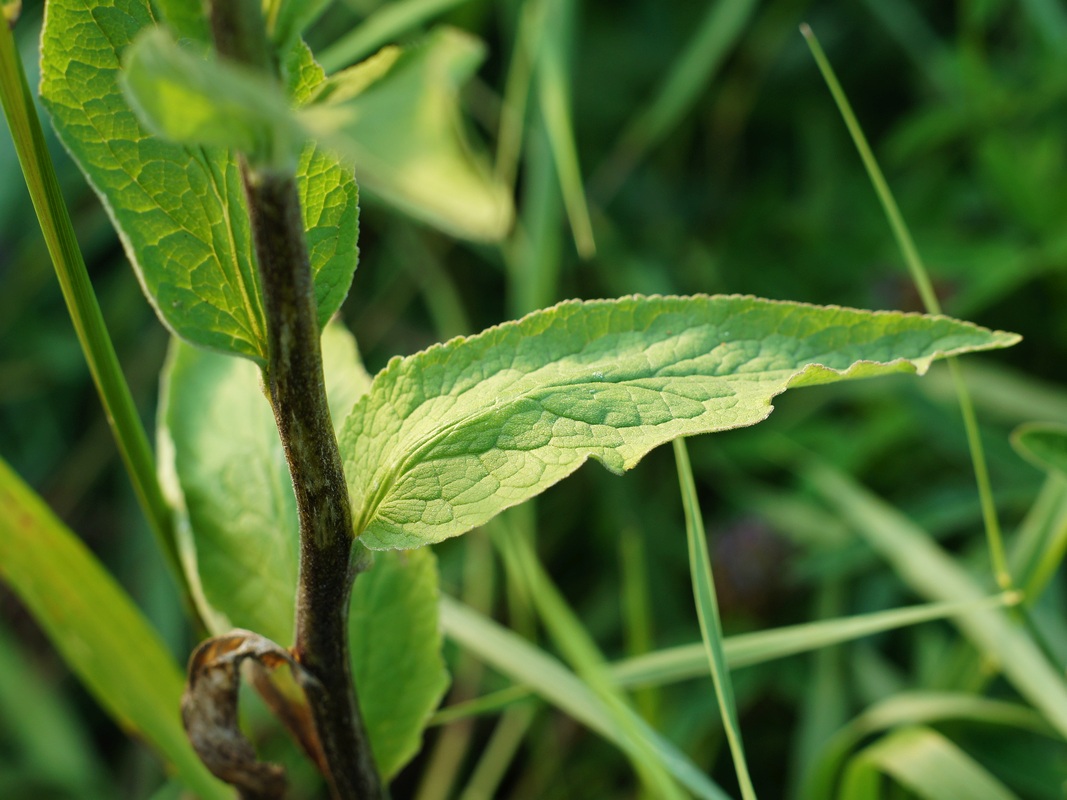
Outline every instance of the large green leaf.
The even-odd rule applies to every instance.
[[[924,372],[936,357],[1011,345],[1019,337],[947,318],[779,302],[739,296],[634,297],[611,301],[567,302],[467,338],[458,338],[415,355],[392,360],[345,421],[341,441],[358,533],[371,548],[411,548],[459,535],[558,482],[592,457],[617,474],[633,466],[651,449],[676,437],[753,425],[769,415],[773,398],[788,388],[896,372]]]
[[[176,508],[182,558],[202,613],[216,634],[237,627],[252,629],[281,644],[292,642],[299,545],[295,499],[271,410],[261,390],[259,370],[249,362],[197,349],[175,341],[165,372],[159,434],[161,476],[168,498]],[[435,561],[430,553],[396,553],[380,559],[356,581],[350,613],[354,673],[375,756],[383,774],[392,775],[418,750],[420,732],[447,684],[437,623],[437,578]],[[338,324],[329,324],[323,334],[323,356],[331,413],[338,422],[371,382],[361,364],[353,338]]]
[[[116,224],[129,257],[146,292],[164,323],[188,342],[265,362],[264,318],[238,167],[233,155],[223,148],[176,145],[150,136],[128,105],[119,85],[121,58],[136,35],[156,22],[147,0],[109,0],[88,4],[74,0],[51,1],[42,38],[42,94],[59,135],[102,198]],[[345,297],[356,264],[357,194],[352,173],[333,157],[309,146],[301,153],[297,169],[305,222],[312,242],[311,257],[320,321],[323,325]],[[289,71],[297,77],[289,93],[299,103],[324,79],[305,48],[297,47]],[[176,18],[183,4],[174,4]]]
[[[183,673],[133,602],[77,537],[51,513],[36,495],[0,459],[0,576],[23,602],[76,675],[124,729],[146,741],[173,765],[183,783],[203,798],[232,798],[232,791],[207,772],[187,741],[178,710],[184,683]],[[31,718],[21,724],[34,725]]]

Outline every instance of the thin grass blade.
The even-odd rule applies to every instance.
[[[706,536],[684,437],[673,441],[674,454],[676,459],[685,516],[691,579],[705,653],[715,689],[723,725],[727,738],[742,794],[744,800],[755,800],[756,795],[748,771],[732,685],[723,645],[723,638]]]
[[[579,676],[603,703],[613,719],[613,725],[630,745],[625,750],[635,770],[648,790],[662,798],[679,798],[683,796],[666,771],[658,756],[642,734],[642,728],[635,723],[641,719],[633,710],[628,700],[614,684],[603,656],[575,613],[568,605],[543,568],[531,542],[533,531],[498,525],[494,542],[500,550],[511,581],[523,583],[549,635]]]
[[[985,594],[979,584],[920,529],[898,511],[876,497],[849,477],[823,463],[812,460],[804,464],[801,470],[805,479],[822,498],[842,515],[869,544],[887,560],[904,582],[924,598],[949,602],[977,601]],[[957,626],[991,663],[996,664],[1020,694],[1042,713],[1061,735],[1067,738],[1067,686],[1061,672],[1052,666],[1031,638],[1011,621],[1005,613],[991,610],[971,613],[957,619]]]
[[[447,636],[514,681],[530,686],[538,695],[621,748],[632,748],[634,744],[621,735],[613,712],[586,684],[554,657],[498,624],[449,597],[442,594],[440,607],[442,628]],[[728,795],[714,783],[675,746],[634,715],[633,725],[640,731],[648,746],[655,751],[665,767],[678,781],[697,797],[712,800],[728,800]]]
[[[877,194],[912,279],[927,311],[932,314],[942,313],[940,303],[909,229],[830,63],[810,27],[805,23],[801,29],[860,155],[871,182]],[[991,562],[998,585],[1007,590],[1015,586],[1008,565],[984,452],[970,392],[955,359],[949,358],[948,365],[963,419],[983,516]]]
[[[569,0],[552,0],[552,8],[546,16],[546,29],[542,37],[538,61],[538,97],[556,167],[562,195],[578,253],[584,259],[593,258],[596,248],[575,138],[564,44],[566,38],[567,18],[573,14]]]
[[[366,58],[385,45],[395,43],[399,37],[470,0],[398,0],[381,6],[361,23],[316,55],[316,59],[328,74],[332,73]]]

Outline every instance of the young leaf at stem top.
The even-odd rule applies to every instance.
[[[826,307],[738,296],[630,297],[610,301],[566,302],[468,338],[458,338],[407,358],[394,358],[344,422],[340,443],[352,498],[356,532],[370,548],[413,548],[458,535],[550,487],[592,457],[617,474],[632,467],[651,449],[676,437],[754,425],[769,415],[773,398],[788,388],[898,372],[925,372],[932,361],[947,355],[1010,346],[1020,337],[944,317]]]

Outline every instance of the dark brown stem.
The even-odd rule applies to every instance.
[[[359,710],[350,671],[347,622],[350,592],[354,574],[352,526],[347,487],[325,395],[317,318],[296,186],[293,177],[253,171],[245,165],[243,171],[267,319],[269,356],[266,381],[295,491],[300,525],[301,549],[294,656],[320,683],[306,691],[337,796],[344,798],[381,798],[382,791]]]
[[[300,535],[300,565],[293,655],[317,681],[305,688],[335,796],[345,800],[380,800],[384,795],[359,708],[350,669],[347,618],[352,581],[365,551],[359,543],[353,544],[351,513],[346,482],[326,399],[316,306],[297,187],[292,171],[242,162],[242,171],[265,310],[268,344],[268,361],[264,376],[296,494]],[[269,72],[272,62],[258,0],[222,0],[211,4],[211,24],[220,55]]]

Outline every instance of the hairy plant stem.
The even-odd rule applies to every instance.
[[[301,541],[294,656],[320,683],[307,689],[309,703],[337,795],[342,798],[380,798],[381,788],[359,709],[349,666],[347,620],[352,581],[364,549],[357,543],[353,547],[351,514],[346,482],[326,400],[316,310],[295,180],[292,176],[253,170],[246,164],[242,168],[267,317],[269,359],[265,379],[296,494]]]
[[[300,563],[293,655],[318,682],[305,689],[335,796],[345,800],[376,800],[384,795],[361,715],[350,668],[347,619],[352,582],[366,551],[353,537],[347,485],[326,399],[315,297],[294,171],[242,162],[241,166],[266,316],[269,359],[264,376],[296,495],[300,536]],[[220,55],[271,72],[268,43],[258,0],[227,0],[211,3],[211,24]]]

